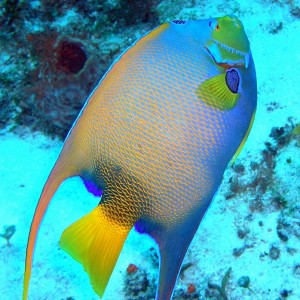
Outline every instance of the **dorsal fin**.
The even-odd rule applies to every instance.
[[[77,147],[73,147],[73,140],[71,135],[66,141],[62,150],[45,184],[38,202],[31,225],[30,230],[29,236],[27,244],[26,255],[23,289],[23,300],[27,299],[33,259],[34,250],[38,233],[42,220],[51,201],[55,193],[63,181],[68,178],[74,176],[79,175],[82,169],[82,165],[78,165],[83,161],[78,158],[78,151],[74,151]]]

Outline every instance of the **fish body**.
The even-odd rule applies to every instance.
[[[102,297],[127,235],[133,226],[140,232],[149,234],[159,245],[160,255],[160,272],[156,300],[166,300],[171,298],[183,259],[190,243],[221,182],[224,171],[230,161],[241,148],[250,130],[255,114],[257,94],[255,69],[247,37],[241,22],[233,16],[194,21],[174,21],[161,25],[140,39],[113,64],[90,96],[70,131],[42,192],[32,223],[27,249],[23,300],[27,297],[34,248],[39,226],[49,202],[63,180],[73,176],[81,176],[89,190],[99,196],[100,203],[93,211],[67,228],[62,235],[60,242],[61,247],[82,264],[87,273],[96,292]]]

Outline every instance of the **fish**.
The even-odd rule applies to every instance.
[[[69,255],[82,264],[96,293],[102,298],[129,232],[134,227],[140,234],[148,234],[159,246],[159,274],[156,300],[171,300],[179,272],[187,250],[208,208],[222,181],[223,175],[230,162],[234,161],[245,143],[253,124],[257,103],[257,85],[255,67],[248,38],[242,23],[236,16],[227,15],[222,17],[188,21],[176,20],[160,25],[139,39],[118,58],[106,73],[88,98],[68,134],[58,157],[41,193],[32,221],[27,245],[23,289],[23,300],[27,299],[34,251],[39,228],[53,195],[65,179],[76,176],[82,178],[87,190],[99,198],[99,204],[90,212],[64,230],[59,244]]]

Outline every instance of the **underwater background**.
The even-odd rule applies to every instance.
[[[258,106],[253,128],[243,150],[234,165],[227,169],[221,186],[197,232],[186,255],[182,270],[176,285],[173,299],[271,299],[300,299],[300,131],[296,129],[300,122],[300,1],[227,1],[195,1],[156,0],[134,1],[119,0],[97,1],[33,1],[1,0],[0,5],[0,235],[0,298],[4,300],[21,299],[26,245],[32,217],[42,188],[62,146],[63,140],[90,92],[118,56],[138,38],[161,23],[175,19],[199,19],[234,14],[242,21],[249,39],[256,67],[258,86]],[[88,277],[80,265],[59,248],[58,243],[63,230],[98,204],[98,199],[88,194],[80,178],[73,178],[64,182],[54,197],[40,230],[36,247],[28,299],[60,299],[64,300],[99,299],[91,287]],[[132,230],[126,242],[106,290],[103,299],[154,299],[158,275],[158,255],[156,244],[148,237]]]

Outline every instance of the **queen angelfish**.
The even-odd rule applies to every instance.
[[[44,186],[32,221],[27,248],[23,300],[27,298],[34,249],[40,224],[53,195],[65,179],[80,175],[89,190],[99,197],[99,206],[64,230],[59,245],[76,260],[82,264],[96,293],[101,297],[104,293],[123,245],[130,230],[135,227],[138,232],[150,235],[159,246],[160,258],[159,276],[156,300],[170,300],[185,254],[202,219],[220,184],[227,165],[239,152],[245,142],[253,122],[257,101],[256,74],[248,39],[241,22],[232,15],[218,18],[190,21],[177,20],[161,25],[138,40],[120,56],[103,77],[88,99],[69,132],[59,156]]]

